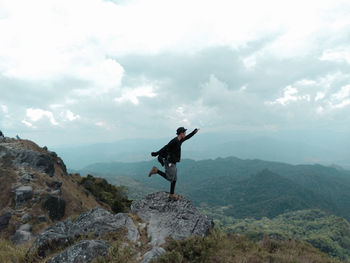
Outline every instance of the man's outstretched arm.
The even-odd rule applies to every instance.
[[[184,139],[182,140],[184,141],[189,139],[194,135],[201,129],[197,128],[193,130],[190,134],[186,135]]]

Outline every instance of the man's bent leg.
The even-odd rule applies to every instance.
[[[159,170],[156,172],[164,178],[167,179],[166,175],[167,174],[162,171]]]

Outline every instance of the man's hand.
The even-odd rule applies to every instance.
[[[201,129],[197,128],[195,130],[195,134]]]

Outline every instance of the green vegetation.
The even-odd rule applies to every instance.
[[[243,234],[252,240],[259,240],[265,235],[281,240],[286,240],[293,238],[307,242],[332,257],[336,257],[342,260],[350,261],[350,225],[348,221],[340,217],[334,216],[319,210],[308,210],[286,213],[271,219],[265,217],[260,220],[248,219],[235,219],[231,217],[225,216],[222,212],[225,208],[212,211],[206,210],[202,210],[206,215],[213,217],[216,225],[228,232],[232,232],[238,234]]]
[[[258,218],[267,217],[271,218],[286,212],[316,208],[327,211],[350,220],[350,171],[343,170],[336,167],[328,167],[320,165],[292,165],[281,163],[258,160],[243,160],[233,157],[210,160],[195,161],[191,160],[183,160],[178,164],[179,178],[176,188],[177,192],[187,197],[197,206],[205,205],[210,207],[227,206],[224,214],[238,218],[254,217]],[[159,190],[169,190],[169,183],[156,174],[150,178],[146,175],[153,165],[161,166],[155,161],[148,162],[128,163],[102,163],[91,165],[82,170],[81,173],[94,173],[101,177],[107,178],[114,184],[125,184],[129,189],[131,198],[139,198],[138,193],[146,194]]]
[[[169,240],[166,246],[167,252],[154,262],[163,263],[169,263],[194,262],[198,263],[203,262],[223,262],[237,263],[244,262],[265,263],[263,262],[306,263],[312,262],[319,263],[335,263],[340,261],[335,259],[331,259],[326,255],[317,250],[310,245],[304,242],[294,240],[290,240],[282,242],[273,240],[266,236],[259,242],[254,242],[248,239],[244,236],[233,234],[227,234],[220,230],[212,230],[209,235],[203,238],[195,236],[182,241]]]
[[[87,175],[89,176],[82,178],[80,184],[86,189],[92,193],[97,200],[108,204],[115,213],[124,212],[128,212],[132,201],[128,199],[127,194],[126,188],[122,186],[115,186],[107,182],[106,179],[100,178],[96,178],[91,175]]]

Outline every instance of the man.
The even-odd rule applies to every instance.
[[[177,171],[176,162],[180,162],[181,156],[181,146],[183,142],[191,138],[195,134],[199,131],[198,127],[186,136],[186,129],[183,127],[179,127],[176,133],[177,137],[173,138],[170,142],[157,152],[152,152],[151,155],[154,156],[159,156],[158,159],[161,163],[161,164],[165,166],[165,172],[158,170],[158,168],[154,166],[149,173],[149,178],[152,175],[157,173],[167,180],[171,182],[169,199],[174,200],[178,200],[179,196],[174,193],[176,183],[177,179]]]

